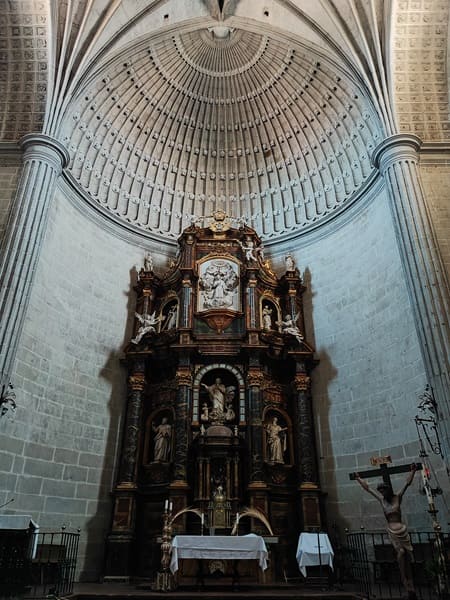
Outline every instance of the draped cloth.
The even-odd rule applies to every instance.
[[[400,528],[393,529],[388,526],[387,530],[391,542],[397,553],[401,549],[406,550],[412,558],[413,549],[409,534],[407,530],[407,526],[402,523]]]

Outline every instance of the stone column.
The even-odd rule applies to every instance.
[[[447,434],[446,446],[448,450],[450,443],[449,435],[450,397],[450,328],[449,324],[450,300],[449,284],[435,234],[418,167],[419,157],[420,141],[415,135],[399,134],[384,140],[376,149],[373,155],[373,161],[385,179],[401,257],[405,274],[415,322],[429,383],[433,386],[442,424],[444,424]]]
[[[263,466],[263,457],[262,438],[263,434],[262,413],[262,408],[261,385],[263,381],[263,375],[259,368],[255,369],[250,368],[247,376],[248,388],[249,424],[250,428],[249,432],[251,461],[250,468],[250,480],[251,484],[264,481]]]
[[[28,134],[20,141],[23,152],[23,165],[14,199],[11,207],[10,216],[0,250],[0,369],[1,385],[9,382],[28,304],[35,271],[47,225],[49,210],[54,194],[57,179],[69,160],[68,152],[57,140],[42,134]]]

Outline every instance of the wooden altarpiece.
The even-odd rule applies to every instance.
[[[302,296],[305,289],[292,259],[286,256],[286,271],[279,279],[272,270],[257,233],[248,227],[232,228],[224,212],[215,213],[207,227],[190,226],[180,236],[178,256],[164,276],[155,275],[150,259],[139,272],[134,336],[124,352],[128,373],[128,400],[118,481],[114,490],[113,522],[107,542],[105,577],[150,577],[159,567],[160,555],[161,516],[166,498],[173,502],[173,513],[190,506],[200,509],[205,515],[205,532],[229,533],[232,521],[247,506],[265,514],[278,540],[272,577],[276,577],[295,560],[295,549],[299,532],[321,527],[323,521],[314,434],[310,374],[315,364],[312,348],[304,338]],[[175,522],[175,533],[200,533],[200,520],[188,512]],[[239,532],[268,533],[260,520],[247,518],[241,522]],[[211,507],[218,496],[229,507],[226,515],[215,514]]]

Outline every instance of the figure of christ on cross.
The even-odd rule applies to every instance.
[[[358,481],[362,488],[376,498],[382,506],[387,523],[387,529],[389,537],[395,551],[402,582],[409,600],[413,600],[417,598],[414,587],[411,564],[413,549],[406,525],[403,523],[400,506],[402,501],[403,495],[413,480],[416,470],[422,469],[421,463],[388,468],[386,462],[390,462],[390,458],[385,462],[380,464],[380,468],[362,472],[350,474],[350,479]],[[396,495],[393,491],[390,475],[396,473],[402,473],[410,471],[403,487]],[[371,489],[366,481],[361,477],[370,478],[381,475],[384,481],[378,485],[376,490]]]

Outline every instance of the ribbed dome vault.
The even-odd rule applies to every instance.
[[[372,172],[369,157],[379,138],[379,122],[355,82],[340,72],[322,56],[296,42],[276,35],[217,27],[159,37],[130,49],[89,80],[89,85],[75,99],[68,112],[62,137],[71,155],[70,173],[87,198],[115,218],[158,237],[175,238],[196,217],[210,214],[219,207],[237,219],[244,219],[268,241],[288,233],[305,231],[325,220],[349,204],[359,193]]]

